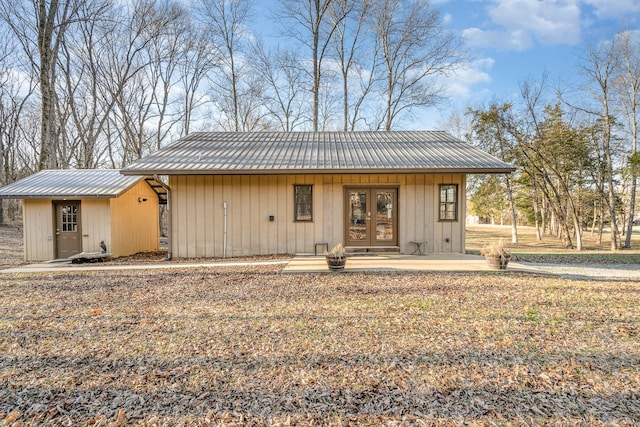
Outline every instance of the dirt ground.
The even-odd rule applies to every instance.
[[[575,280],[513,273],[455,274],[428,273],[280,274],[282,266],[239,267],[27,274],[0,276],[0,427],[80,425],[103,426],[253,426],[442,425],[558,425],[631,426],[640,424],[639,286],[637,282]],[[1,262],[8,266],[22,262],[21,230],[0,226]],[[124,259],[119,262],[141,262],[163,256],[159,253]]]
[[[90,272],[5,275],[0,282],[0,426],[37,425],[150,426],[237,426],[244,425],[303,426],[548,425],[633,426],[640,422],[639,292],[637,283],[567,280],[544,276],[522,275],[420,273],[280,274],[281,265],[162,271]]]
[[[0,268],[4,268],[19,265],[24,263],[23,231],[21,227],[10,225],[0,225]]]

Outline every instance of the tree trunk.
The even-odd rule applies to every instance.
[[[508,174],[505,179],[506,183],[507,193],[509,201],[511,218],[512,226],[512,243],[516,244],[518,243],[517,224],[517,220],[516,209],[510,179]]]
[[[624,247],[628,249],[631,248],[631,239],[633,231],[634,220],[635,214],[635,204],[637,184],[637,176],[634,172],[631,178],[632,180],[630,194],[629,216],[627,226],[627,230]]]
[[[534,182],[533,197],[533,205],[534,215],[536,234],[536,240],[541,242],[542,238],[540,227],[540,220],[539,215],[540,217],[539,209],[540,211],[537,190]]]

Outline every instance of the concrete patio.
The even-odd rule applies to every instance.
[[[218,267],[284,264],[283,273],[316,273],[329,272],[324,256],[310,256],[300,255],[288,260],[270,260],[236,261],[232,259],[225,261],[201,262],[173,262],[130,264],[126,265],[114,264],[108,261],[95,263],[73,264],[68,260],[60,260],[29,264],[0,270],[0,273],[31,273],[54,272],[158,269]],[[417,255],[375,254],[358,254],[349,256],[345,271],[350,272],[399,272],[406,271],[463,272],[496,271],[500,270],[491,270],[482,256],[446,253],[433,253],[422,256]],[[531,273],[549,273],[530,265],[526,265],[515,262],[509,262],[508,271],[515,271]]]
[[[475,255],[444,253],[433,253],[422,256],[414,255],[366,254],[349,255],[344,272],[368,272],[413,271],[458,272],[499,271],[490,269],[483,256]],[[283,273],[298,273],[329,272],[324,256],[297,256],[287,264]],[[508,266],[508,271],[515,271],[531,273],[546,273],[530,265],[526,265],[511,261]]]

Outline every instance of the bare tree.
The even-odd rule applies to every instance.
[[[241,131],[240,103],[242,95],[241,90],[244,61],[240,57],[245,50],[246,27],[252,5],[252,0],[201,0],[199,4],[199,18],[208,32],[213,47],[218,50],[219,68],[220,74],[212,80],[217,95],[220,99],[219,107],[228,115],[231,121],[231,131]]]
[[[180,135],[185,136],[189,134],[194,115],[198,108],[205,104],[205,95],[199,90],[203,81],[216,64],[217,60],[216,54],[205,37],[201,28],[197,26],[190,28],[188,32],[184,47],[184,55],[178,65],[180,86],[182,93],[181,119],[182,123]]]
[[[27,126],[26,113],[36,85],[35,76],[30,73],[17,73],[18,65],[15,59],[17,47],[14,45],[12,35],[7,32],[5,27],[0,24],[0,38],[4,38],[5,42],[0,45],[0,186],[10,184],[30,171],[25,169],[23,163],[17,161],[20,141],[25,139],[23,129]],[[5,223],[5,203],[17,209],[17,204],[0,199],[0,224]],[[14,216],[15,209],[9,209],[9,216]]]
[[[76,168],[96,168],[103,162],[108,142],[104,136],[104,128],[114,104],[114,98],[109,96],[108,88],[111,82],[105,79],[106,74],[101,65],[105,63],[108,52],[106,48],[113,33],[117,31],[117,26],[111,18],[111,5],[106,2],[87,2],[80,5],[81,15],[88,18],[78,22],[73,31],[67,34],[59,56],[59,67],[62,78],[58,80],[59,90],[62,95],[58,100],[57,109],[60,116],[59,123],[66,122],[67,126],[60,126],[61,141],[67,145],[62,147],[68,154],[61,159],[62,165],[72,162]]]
[[[320,93],[322,86],[323,62],[327,57],[333,35],[339,24],[345,19],[346,9],[341,13],[330,13],[330,7],[335,0],[309,0],[305,1],[293,0],[280,0],[284,12],[281,16],[286,35],[292,37],[302,45],[310,50],[311,56],[311,79],[312,107],[311,118],[313,131],[319,131]],[[341,10],[337,7],[333,12]]]
[[[254,72],[262,77],[265,83],[264,92],[264,106],[268,112],[271,120],[277,122],[277,128],[286,132],[293,131],[305,122],[305,103],[303,86],[304,74],[299,57],[291,50],[282,50],[278,48],[267,50],[260,41],[254,45],[252,53],[254,60]]]
[[[154,149],[160,149],[170,134],[171,130],[179,121],[179,114],[174,114],[170,104],[174,101],[173,90],[178,84],[177,74],[180,64],[185,60],[187,52],[189,17],[186,9],[176,3],[164,3],[158,6],[158,14],[165,17],[167,26],[159,32],[158,37],[153,37],[150,44],[150,64],[148,68],[150,76],[150,81],[154,83],[155,90],[151,94],[156,113],[155,145]]]
[[[616,251],[619,247],[619,238],[618,223],[616,211],[616,189],[614,183],[614,177],[616,173],[614,169],[612,144],[615,121],[612,108],[613,86],[614,79],[620,63],[615,40],[595,46],[590,46],[581,61],[580,70],[585,77],[587,86],[585,90],[596,101],[597,107],[593,109],[586,107],[573,107],[595,116],[602,124],[601,150],[604,157],[605,180],[607,185],[609,214],[611,233],[611,250]]]
[[[640,106],[640,40],[629,32],[623,32],[617,36],[617,47],[620,64],[620,69],[614,82],[614,89],[618,95],[620,110],[626,121],[630,142],[629,155],[626,159],[628,176],[630,188],[628,214],[624,247],[630,248],[635,215],[635,206],[638,176],[640,172],[640,154],[638,154],[638,141]]]
[[[360,114],[365,100],[372,92],[378,79],[377,70],[379,63],[379,45],[376,38],[368,37],[366,23],[372,5],[371,0],[335,0],[331,9],[336,25],[333,42],[342,80],[342,98],[343,131],[354,131],[360,119]],[[356,80],[357,85],[354,89],[353,80]]]
[[[81,1],[77,0],[17,0],[9,2],[0,2],[0,18],[6,22],[18,39],[38,76],[41,101],[41,124],[38,169],[51,168],[57,168],[56,150],[57,146],[56,99],[56,80],[58,73],[58,56],[66,33],[70,26],[82,18],[79,13]]]
[[[375,0],[371,14],[375,35],[380,42],[383,59],[385,79],[383,92],[386,104],[385,114],[378,126],[388,131],[393,129],[401,114],[409,112],[416,107],[426,107],[435,105],[443,99],[443,90],[436,81],[436,77],[444,75],[452,71],[460,60],[460,52],[459,43],[452,33],[446,30],[437,11],[432,8],[427,0],[417,0],[409,3],[398,0]]]
[[[119,31],[111,36],[106,62],[100,66],[108,73],[108,95],[113,98],[114,108],[110,117],[114,126],[109,127],[109,156],[114,167],[121,163],[126,164],[141,157],[143,153],[155,147],[154,133],[147,124],[157,113],[154,102],[155,91],[158,83],[157,75],[149,71],[150,65],[157,62],[155,58],[154,41],[158,38],[163,37],[169,25],[169,18],[162,7],[158,7],[154,1],[146,0],[137,0],[127,8],[120,11],[119,15],[113,18],[118,22]],[[113,147],[116,141],[120,144],[120,148]]]

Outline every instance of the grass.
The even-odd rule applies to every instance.
[[[640,230],[635,230],[632,236],[631,249],[624,249],[613,252],[610,249],[609,235],[605,234],[601,243],[598,240],[598,236],[585,231],[584,240],[584,251],[566,248],[564,243],[553,236],[544,236],[542,240],[537,241],[534,227],[518,227],[518,244],[511,243],[511,226],[483,225],[466,225],[466,245],[468,253],[479,254],[482,246],[489,242],[501,239],[514,255],[516,260],[524,261],[548,263],[579,264],[640,264]]]
[[[577,281],[517,274],[343,274],[281,275],[277,266],[249,268],[25,275],[3,276],[0,286],[0,425],[315,425],[633,425],[640,422],[640,286],[632,282]]]

